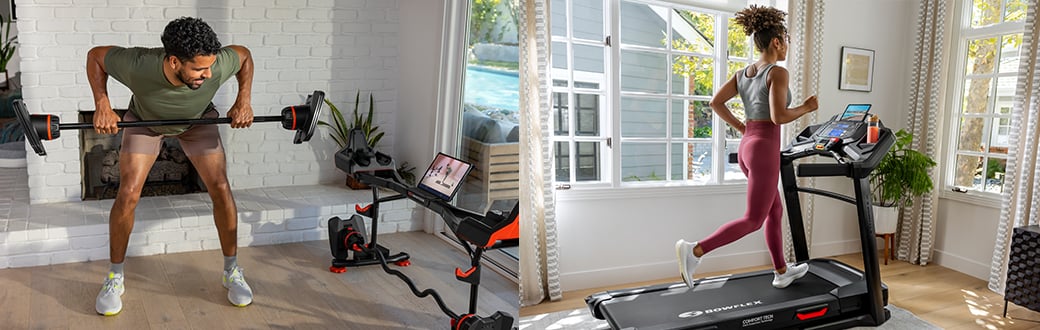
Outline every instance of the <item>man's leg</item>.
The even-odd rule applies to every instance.
[[[110,259],[113,264],[120,264],[124,262],[129,239],[134,223],[135,210],[140,198],[140,194],[151,168],[156,160],[157,155],[153,154],[127,153],[121,153],[119,159],[120,180],[117,196],[113,204],[110,214]]]
[[[226,160],[223,152],[188,156],[206,187],[213,203],[213,214],[219,237],[222,252],[224,256],[235,256],[237,252],[237,210],[228,181],[226,173]]]
[[[182,148],[192,163],[207,189],[213,203],[213,214],[224,259],[224,273],[222,279],[223,284],[228,290],[228,299],[235,306],[245,306],[251,304],[253,296],[251,289],[245,281],[241,269],[237,264],[237,210],[228,181],[226,171],[227,164],[218,129],[215,125],[200,125],[190,129],[178,137]],[[204,118],[217,116],[216,110],[205,113]]]
[[[206,186],[213,203],[214,220],[216,225],[221,246],[225,261],[225,267],[222,279],[223,284],[228,290],[228,299],[233,305],[241,307],[251,304],[253,296],[251,289],[245,281],[241,269],[237,264],[237,209],[229,185],[226,173],[226,160],[223,151],[219,152],[188,156]]]
[[[123,265],[129,240],[134,224],[135,211],[144,184],[157,156],[162,137],[145,128],[128,128],[123,130],[119,162],[120,179],[117,195],[110,212],[109,234],[110,242],[110,270],[96,299],[96,312],[103,315],[116,315],[123,309],[120,296],[124,293],[123,280]],[[128,112],[123,121],[133,121],[138,120]]]
[[[155,163],[156,155],[148,154],[121,152],[119,160],[120,178],[120,183],[117,196],[111,210],[109,227],[111,268],[96,299],[96,310],[98,314],[109,316],[118,314],[122,308],[121,296],[125,290],[123,284],[123,265],[130,235],[133,229],[135,208],[140,198],[140,193],[151,167]]]

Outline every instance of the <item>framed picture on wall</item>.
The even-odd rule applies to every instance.
[[[839,90],[861,91],[870,92],[872,89],[872,81],[874,58],[874,51],[870,50],[850,47],[842,47],[841,52],[841,60]]]

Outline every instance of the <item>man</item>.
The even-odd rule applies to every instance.
[[[222,47],[211,27],[199,18],[182,17],[169,22],[162,35],[163,48],[124,48],[116,46],[102,46],[91,49],[87,56],[86,68],[96,107],[94,125],[99,134],[117,134],[117,121],[127,121],[215,117],[219,115],[211,102],[221,84],[232,77],[237,79],[239,88],[236,101],[226,115],[232,119],[231,128],[251,127],[254,114],[250,105],[253,64],[249,49],[234,45]],[[228,290],[228,299],[235,306],[246,306],[252,302],[252,291],[244,279],[242,269],[237,266],[237,209],[227,180],[225,155],[218,129],[214,124],[193,126],[167,126],[127,128],[123,131],[119,161],[120,185],[110,215],[110,271],[96,299],[96,311],[103,315],[115,315],[122,310],[121,296],[124,292],[123,264],[129,239],[134,223],[134,213],[146,178],[157,157],[163,136],[177,138],[207,188],[213,204],[213,214],[224,258],[223,284]],[[113,112],[107,92],[107,82],[109,75],[126,86],[133,92],[128,111],[121,119]]]

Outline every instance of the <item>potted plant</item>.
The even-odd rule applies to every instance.
[[[882,159],[877,167],[871,172],[869,180],[872,187],[873,209],[875,217],[875,232],[881,234],[895,232],[898,219],[899,207],[912,204],[912,199],[932,191],[933,183],[928,173],[931,168],[936,166],[936,162],[926,155],[910,148],[913,137],[911,133],[901,129],[895,133],[895,142],[893,147]]]
[[[324,121],[319,121],[319,125],[325,126],[334,131],[330,135],[340,148],[345,148],[350,131],[355,128],[361,128],[367,137],[369,146],[375,147],[384,135],[384,132],[379,132],[379,126],[373,126],[374,108],[374,103],[373,96],[369,94],[369,103],[367,115],[359,112],[360,100],[360,91],[358,91],[355,97],[352,120],[348,121],[340,110],[329,99],[324,99],[332,114],[333,123],[329,123]]]
[[[367,114],[359,113],[360,99],[360,91],[358,91],[355,98],[352,120],[348,121],[342,112],[331,102],[327,99],[324,99],[332,114],[333,123],[323,121],[319,121],[319,125],[325,126],[333,131],[329,134],[341,149],[347,146],[349,132],[355,128],[359,128],[364,132],[367,139],[368,145],[374,148],[386,133],[379,131],[379,126],[373,126],[374,110],[374,98],[370,93],[369,98],[369,103]],[[414,172],[416,168],[406,161],[397,167],[396,172],[409,184],[415,184],[416,176]],[[346,184],[353,189],[368,189],[369,187],[355,179],[353,175],[347,174]]]
[[[6,90],[6,89],[10,88],[9,77],[7,66],[14,54],[17,47],[17,36],[11,36],[10,31],[12,23],[9,17],[0,16],[0,28],[3,32],[2,43],[0,43],[0,70],[3,74],[3,82],[0,82],[0,89]]]

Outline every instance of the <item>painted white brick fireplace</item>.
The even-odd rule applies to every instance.
[[[324,90],[331,101],[346,108],[358,89],[375,95],[377,112],[376,121],[387,130],[380,147],[392,155],[394,121],[397,111],[398,60],[397,41],[398,17],[397,0],[213,0],[108,0],[69,0],[19,1],[17,7],[24,100],[31,113],[57,114],[65,121],[76,121],[78,110],[93,110],[93,102],[85,71],[85,55],[92,46],[105,45],[159,47],[161,31],[170,20],[183,16],[201,17],[214,28],[223,44],[241,44],[251,49],[255,64],[252,105],[256,115],[276,115],[286,105],[303,104],[305,96],[315,90]],[[311,141],[301,145],[292,144],[292,132],[281,129],[276,123],[265,123],[241,130],[221,127],[229,162],[228,170],[232,187],[238,189],[274,186],[311,185],[343,180],[343,174],[334,167],[331,157],[338,148],[320,128]],[[44,142],[49,155],[45,157],[28,156],[30,199],[32,204],[81,200],[78,131],[63,131],[60,140]],[[238,87],[232,78],[226,83],[215,99],[215,103],[223,112],[233,103]],[[124,107],[129,101],[130,91],[113,79],[108,80],[113,107]]]
[[[30,113],[58,114],[64,122],[77,121],[79,110],[93,110],[93,102],[85,71],[85,56],[91,47],[101,45],[161,47],[160,34],[170,20],[183,16],[201,17],[213,27],[223,44],[241,44],[251,49],[255,67],[252,104],[255,115],[276,115],[286,105],[302,104],[307,94],[322,89],[332,102],[349,111],[357,90],[375,95],[376,120],[386,134],[379,146],[382,151],[393,154],[395,121],[398,111],[398,24],[398,0],[16,0],[20,64],[24,99]],[[239,246],[244,246],[326,239],[325,221],[331,216],[350,217],[355,205],[371,202],[371,191],[351,191],[344,187],[344,174],[335,167],[332,158],[338,147],[320,126],[311,141],[298,145],[291,144],[293,134],[274,123],[259,123],[246,130],[220,126],[228,159],[228,174],[239,208]],[[27,183],[28,201],[0,195],[0,239],[0,268],[108,259],[107,216],[112,201],[82,201],[79,131],[63,131],[60,140],[44,142],[49,156],[37,157],[27,145]],[[219,249],[208,196],[203,193],[177,196],[145,197],[141,200],[128,254],[132,256]],[[380,233],[421,230],[423,217],[409,201],[394,201],[381,209]],[[226,82],[214,101],[223,114],[233,102],[238,88],[233,79]],[[130,90],[109,78],[109,90],[114,108],[124,107],[129,102]]]

